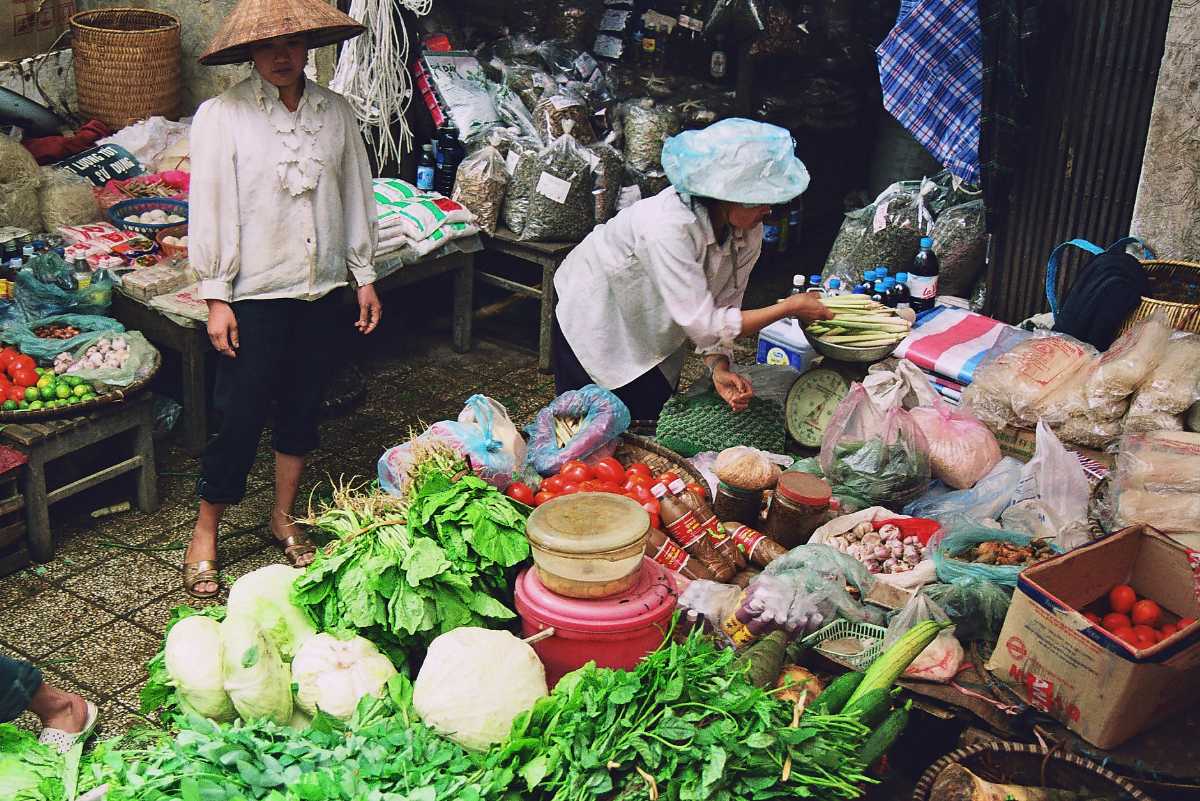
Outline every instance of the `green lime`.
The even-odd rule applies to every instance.
[[[3,410],[8,411],[13,411],[18,409],[18,405],[16,401],[10,400],[6,400],[3,404]]]
[[[25,400],[31,402],[39,399],[40,397],[39,389],[36,387],[27,387],[25,390]]]
[[[55,394],[58,399],[66,399],[72,396],[72,389],[68,386],[62,383],[55,385]]]
[[[35,384],[39,389],[50,385],[54,383],[53,376],[46,375],[42,375]]]
[[[23,400],[19,402],[18,406],[20,410],[27,410],[31,404],[27,401]]]
[[[75,397],[82,397],[87,394],[91,389],[85,385],[81,384],[77,384],[73,386],[72,393]]]
[[[29,410],[39,410],[44,408],[44,403],[40,399],[29,404]]]
[[[71,396],[67,401],[67,405],[76,405],[82,402],[81,398],[77,396]]]
[[[96,399],[97,395],[93,392],[89,392],[80,398],[84,402],[89,402]]]
[[[53,400],[56,396],[56,392],[54,387],[52,384],[40,385],[39,381],[39,392],[41,400]]]
[[[78,386],[82,383],[82,379],[76,376],[66,375],[60,379],[64,382],[70,387],[74,388]]]
[[[41,367],[35,367],[35,373],[39,375],[40,376],[46,373],[46,369]]]

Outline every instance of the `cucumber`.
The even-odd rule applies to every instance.
[[[871,729],[881,724],[887,717],[892,707],[892,695],[889,689],[880,688],[871,691],[845,706],[840,714],[857,716],[862,724]]]
[[[906,727],[910,716],[911,700],[904,705],[893,710],[879,727],[867,738],[859,752],[859,757],[865,765],[869,766],[878,760],[889,750]]]
[[[816,714],[838,714],[865,677],[863,672],[850,672],[842,675],[830,683],[826,688],[813,702],[809,708]]]

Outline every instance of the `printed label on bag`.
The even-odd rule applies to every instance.
[[[910,274],[907,281],[907,285],[913,298],[923,300],[932,300],[937,297],[938,285],[938,276],[931,277],[917,276]]]
[[[669,540],[665,540],[663,544],[653,556],[652,560],[675,572],[681,572],[689,560],[689,556],[677,545],[673,542]]]
[[[598,68],[598,63],[590,54],[585,52],[580,54],[574,61],[575,68],[581,77],[587,81]]]
[[[590,150],[585,148],[582,150],[582,154],[589,164],[590,167],[594,172],[600,164],[600,157]]]
[[[623,54],[624,48],[624,43],[620,38],[606,34],[601,34],[596,37],[593,50],[599,56],[611,60],[619,60]]]
[[[536,192],[546,197],[559,204],[564,204],[571,189],[571,184],[567,181],[559,178],[546,172],[542,172],[536,187]]]
[[[518,153],[514,150],[510,150],[506,157],[505,164],[508,173],[511,175],[515,174],[516,169],[520,158]]]
[[[752,558],[755,548],[767,539],[765,535],[745,525],[739,525],[734,529],[730,535],[734,542],[735,546],[745,554],[748,560]]]
[[[626,10],[610,9],[603,13],[599,22],[598,30],[603,31],[609,31],[620,33],[625,30],[627,22],[631,16],[631,12]]]
[[[1189,565],[1193,572],[1194,590],[1198,601],[1200,601],[1200,551],[1188,549],[1187,553]]]
[[[679,546],[686,550],[702,538],[706,533],[695,516],[690,512],[667,526],[668,532]]]

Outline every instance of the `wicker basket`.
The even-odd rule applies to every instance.
[[[680,455],[646,438],[634,434],[626,433],[621,437],[614,456],[623,464],[627,466],[635,462],[645,463],[656,474],[673,470],[687,481],[707,486],[704,476]]]
[[[1167,300],[1143,296],[1139,305],[1123,324],[1120,333],[1124,333],[1137,322],[1148,318],[1156,312],[1163,312],[1173,327],[1179,330],[1200,334],[1200,304]],[[1200,285],[1200,264],[1186,261],[1170,260],[1142,260],[1142,264],[1152,282],[1168,283],[1178,280],[1185,280]]]
[[[152,116],[178,118],[181,101],[181,44],[179,19],[166,13],[136,8],[102,8],[74,14],[70,20],[79,113],[86,118],[99,119],[114,131]]]
[[[170,226],[159,231],[155,238],[161,252],[165,258],[170,259],[176,258],[187,259],[188,251],[188,246],[168,244],[163,241],[168,237],[182,238],[188,235],[188,227],[186,223],[181,223]]]
[[[996,783],[1087,791],[1104,798],[1119,801],[1151,801],[1150,797],[1126,780],[1096,763],[1073,754],[1052,751],[1040,746],[1009,743],[975,745],[957,750],[935,762],[921,777],[912,796],[912,801],[931,801],[931,791],[936,780],[946,768],[953,764],[960,764],[984,780]]]
[[[804,639],[803,644],[810,647],[830,661],[854,671],[864,671],[883,651],[883,641],[887,631],[885,627],[863,622],[838,619]],[[847,638],[862,640],[865,646],[862,652],[852,655],[843,655],[824,647],[826,642]]]

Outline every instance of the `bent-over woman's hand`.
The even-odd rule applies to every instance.
[[[357,288],[357,297],[360,313],[359,317],[354,326],[364,335],[369,334],[375,330],[381,320],[382,306],[373,284],[368,284]]]
[[[747,409],[754,392],[751,382],[746,378],[721,365],[715,369],[712,376],[714,387],[719,395],[726,401],[734,412],[740,412]]]
[[[236,358],[236,350],[240,345],[238,335],[238,327],[235,314],[230,304],[219,300],[207,300],[208,311],[207,332],[214,349],[227,358]]]
[[[789,316],[794,317],[805,323],[810,323],[833,318],[833,312],[821,302],[819,296],[814,293],[805,292],[789,296],[784,302],[789,308]]]

